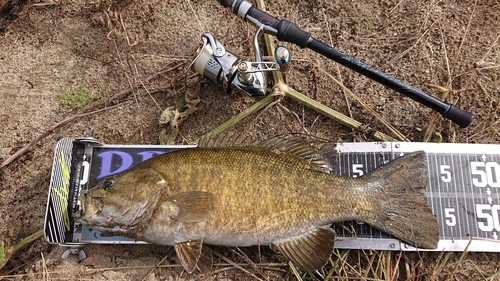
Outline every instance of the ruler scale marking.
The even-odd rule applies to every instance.
[[[468,234],[470,231],[470,224],[469,224],[467,211],[462,209],[463,205],[461,206],[457,206],[464,215],[461,217],[465,217],[465,228],[463,233]],[[464,199],[465,201],[467,197],[465,195],[465,185],[468,184],[470,185],[471,181],[470,178],[468,178],[469,173],[461,173],[462,181],[463,183],[467,183],[462,187],[462,191],[464,195]],[[464,160],[466,160],[465,163],[468,163],[469,155],[468,153],[467,153]],[[461,166],[463,167],[467,167],[469,165],[466,164],[464,165]],[[462,160],[464,157],[459,158]]]
[[[455,198],[454,212],[456,216],[461,217],[461,212],[458,207],[457,202],[459,202],[458,196],[459,188],[460,188],[457,184],[458,180],[460,176],[460,173],[455,170],[453,170],[453,186]],[[454,235],[453,234],[452,239],[460,239],[461,237],[461,230],[460,232],[461,225],[458,221],[453,227],[453,231]],[[457,166],[457,163],[460,163],[460,157],[453,154],[452,159],[452,165],[454,168],[456,164]]]
[[[450,167],[449,171],[451,173],[450,177],[450,181],[445,183],[447,195],[446,196],[446,207],[450,209],[450,211],[456,209],[455,206],[456,201],[452,201],[452,199],[450,195],[454,193],[456,194],[456,189],[454,185],[455,181],[455,171],[454,167],[455,167],[453,160],[453,156],[451,155],[446,156],[448,155],[442,154],[443,158],[446,160],[442,162],[444,163]],[[453,239],[457,238],[457,234],[454,226],[449,226],[445,223],[444,225],[448,232],[451,239]]]

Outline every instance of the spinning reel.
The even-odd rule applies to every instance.
[[[265,96],[267,84],[265,73],[269,71],[278,71],[282,67],[286,66],[290,61],[290,54],[287,48],[280,46],[275,49],[275,61],[262,61],[262,57],[258,45],[258,38],[264,28],[259,28],[258,32],[255,34],[253,44],[255,55],[254,61],[246,61],[238,57],[224,48],[224,46],[209,33],[202,34],[203,45],[198,51],[190,66],[194,71],[200,74],[215,85],[221,86],[224,90],[228,92],[232,90],[252,96]]]

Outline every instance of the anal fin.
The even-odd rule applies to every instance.
[[[332,254],[334,249],[335,233],[332,228],[320,227],[315,230],[315,231],[296,237],[284,240],[280,242],[276,242],[270,245],[271,249],[283,255],[303,270],[316,270],[326,265]]]

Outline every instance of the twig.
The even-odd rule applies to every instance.
[[[388,13],[389,14],[391,14],[403,1],[404,0],[400,0]]]
[[[394,127],[386,120],[383,118],[374,110],[368,105],[358,96],[339,81],[325,70],[317,64],[311,60],[309,62],[315,66],[327,76],[331,79],[342,88],[342,90],[348,93],[359,103],[383,124],[401,140],[408,142],[409,142],[409,139],[400,132]]]
[[[458,58],[460,54],[465,41],[468,34],[469,33],[473,17],[474,17],[475,12],[477,4],[477,0],[475,0],[472,9],[472,11],[469,18],[463,37],[456,54],[455,55],[452,67],[450,73],[451,74],[453,73],[455,68],[457,64]],[[452,81],[448,81],[448,84],[451,84]]]
[[[241,266],[235,263],[226,257],[219,253],[215,251],[212,252],[218,257],[222,259],[227,262],[233,266],[246,273],[250,275],[257,280],[263,281],[263,280],[259,278],[255,275],[251,273],[247,270],[245,269]]]
[[[193,7],[194,6],[191,2],[190,0],[186,0],[186,3],[187,5],[193,13],[194,16],[198,23],[200,29],[197,31],[204,32],[207,30],[208,30],[205,26],[202,21],[201,22]]]
[[[297,280],[302,281],[302,279],[298,271],[295,267],[294,264],[290,261],[289,260],[289,265],[294,275],[297,279]]]
[[[415,43],[404,51],[397,55],[391,59],[389,61],[390,64],[394,63],[397,60],[401,58],[411,51],[414,47],[415,48],[418,44],[431,29],[434,24],[440,20],[437,20],[433,22],[415,42]]]
[[[55,125],[33,140],[28,144],[11,156],[1,164],[0,168],[4,167],[12,162],[31,148],[43,139],[50,135],[55,131],[68,124],[76,119],[110,109],[118,105],[107,107],[97,110],[95,109],[105,106],[109,102],[117,102],[127,97],[138,85],[133,85],[133,87],[123,90],[115,95],[108,99],[102,100],[82,110],[78,114],[65,119]],[[144,82],[148,82],[153,79],[165,73],[176,69],[180,67],[186,63],[182,62],[170,68],[164,69],[145,78]]]
[[[141,279],[141,281],[145,281],[149,276],[152,273],[157,269],[158,269],[161,264],[166,260],[169,255],[167,255],[169,254],[165,255],[161,261],[157,263],[155,267],[151,268],[149,272],[145,275],[143,279]]]
[[[440,30],[443,47],[447,68],[448,76],[448,80],[446,86],[449,90],[442,92],[441,100],[445,101],[449,93],[453,93],[452,84],[454,77],[452,77],[455,68],[457,64],[458,59],[467,36],[470,30],[471,23],[474,16],[477,4],[477,0],[474,3],[467,25],[460,44],[450,69],[450,65],[448,56],[445,45],[444,36],[441,28]],[[439,116],[437,112],[434,112],[425,132],[424,137],[424,142],[430,141],[431,136],[435,126],[436,121]]]
[[[341,113],[330,108],[304,95],[289,87],[285,84],[281,85],[286,88],[282,90],[286,93],[286,95],[299,102],[326,116],[331,118],[342,124],[359,131],[367,131],[372,138],[379,140],[388,141],[393,142],[397,140],[385,134],[378,131],[372,132],[372,129],[366,126],[362,123],[358,121],[346,116]]]
[[[113,267],[91,268],[87,268],[86,272],[90,274],[98,272],[113,270],[122,270],[127,271],[139,269],[151,269],[160,268],[169,269],[176,268],[181,269],[183,265],[177,264],[165,264],[161,265],[153,265],[133,266]],[[274,267],[287,267],[288,265],[284,263],[259,263],[257,265],[270,270],[276,270],[281,271],[284,269],[277,269]],[[7,275],[0,275],[0,280],[7,278],[14,278],[31,276],[33,275],[38,276],[44,274],[40,272],[32,272],[30,273],[17,274]],[[70,269],[68,270],[60,270],[50,271],[46,273],[53,274],[61,274],[74,272],[74,269]],[[235,264],[234,262],[230,263],[219,263],[213,265],[215,266],[231,266]],[[251,267],[246,263],[238,263],[239,266],[244,267]],[[219,270],[216,270],[210,273],[212,274]]]
[[[349,115],[350,118],[353,118],[353,116],[347,94],[344,86],[340,69],[339,63],[335,62],[335,66],[337,71],[338,80],[339,80],[343,95],[346,102],[346,105]],[[322,10],[325,23],[329,38],[330,44],[331,46],[335,46],[334,45],[332,37],[330,30],[331,29],[327,19],[328,19],[328,17],[325,12],[326,11]],[[398,3],[393,9],[399,5],[401,3]],[[311,61],[311,58],[307,60]]]
[[[274,100],[274,96],[270,95],[267,95],[267,96],[254,104],[250,107],[241,112],[237,115],[232,118],[216,128],[206,134],[206,136],[215,135],[216,135],[230,128],[235,125],[240,121],[248,116],[254,112],[265,107],[269,104]],[[194,142],[195,144],[197,143],[199,139]]]
[[[47,269],[46,262],[44,257],[43,252],[39,253],[41,254],[42,262],[42,273],[43,271],[42,278],[44,280],[49,280],[50,278],[50,276]]]
[[[492,44],[488,49],[482,59],[482,61],[486,60],[486,58],[493,48],[497,43],[500,39],[500,34],[496,37],[495,41]]]
[[[74,115],[68,118],[67,118],[53,126],[33,140],[30,143],[19,150],[3,162],[0,168],[2,168],[10,163],[30,149],[40,141],[67,124],[76,119],[97,113],[119,106],[117,105],[113,106],[94,111],[80,114]]]
[[[265,274],[262,269],[258,267],[243,251],[237,247],[236,246],[237,251],[232,248],[229,248],[232,252],[239,255],[253,268],[257,271],[258,271],[261,276],[265,278],[265,280],[270,280],[270,277]]]

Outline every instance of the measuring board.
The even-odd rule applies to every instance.
[[[428,163],[428,184],[424,196],[438,220],[440,228],[440,240],[436,251],[462,251],[466,248],[470,251],[500,252],[500,145],[486,144],[452,144],[380,142],[376,143],[338,143],[335,148],[338,154],[338,164],[334,173],[341,176],[354,177],[362,176],[406,153],[421,150],[425,150]],[[44,229],[46,239],[51,243],[69,246],[79,246],[89,244],[128,244],[145,243],[127,238],[105,234],[74,222],[72,218],[73,212],[79,209],[78,195],[111,175],[119,173],[153,156],[194,146],[103,145],[93,138],[74,139],[64,138],[58,142],[55,151]],[[335,248],[363,249],[416,251],[416,249],[366,224],[354,221],[349,221],[332,225],[337,234]]]

